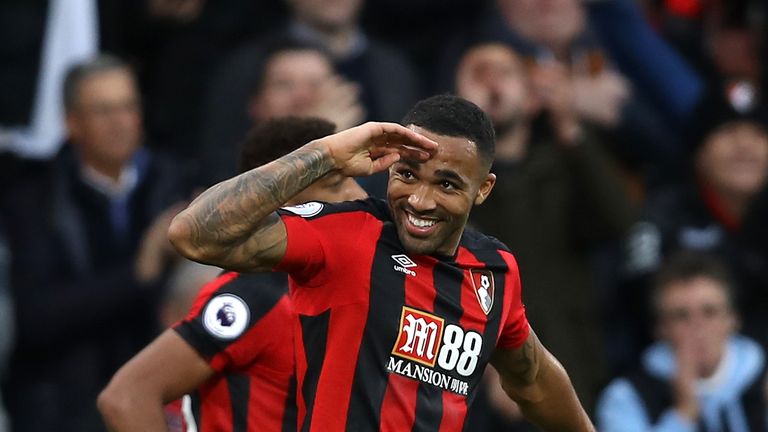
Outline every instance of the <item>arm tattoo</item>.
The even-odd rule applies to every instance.
[[[195,248],[217,249],[227,249],[239,245],[278,222],[279,218],[273,212],[298,193],[333,169],[333,161],[327,151],[318,146],[307,145],[273,162],[211,187],[197,198],[181,216],[190,236],[190,242]],[[267,244],[260,245],[257,252],[276,246],[265,239]]]
[[[538,359],[539,350],[537,349],[538,339],[535,334],[531,333],[531,337],[526,340],[524,344],[514,355],[514,360],[510,368],[512,373],[524,381],[533,380],[538,369],[539,357]]]

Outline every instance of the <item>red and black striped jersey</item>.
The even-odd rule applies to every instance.
[[[202,288],[188,316],[174,327],[175,331],[201,355],[218,374],[201,386],[192,397],[192,410],[199,431],[295,431],[297,423],[296,412],[296,386],[294,360],[293,322],[296,318],[288,297],[287,276],[283,273],[241,274],[231,272],[223,274]]]
[[[302,431],[399,431],[412,430],[463,431],[468,406],[473,402],[485,367],[496,348],[516,348],[522,345],[530,332],[521,298],[521,289],[516,261],[506,247],[495,239],[470,230],[464,232],[456,255],[452,257],[410,255],[403,249],[385,202],[374,199],[339,204],[309,203],[279,210],[287,231],[287,251],[278,268],[289,273],[292,302],[299,317],[296,331],[299,422]]]

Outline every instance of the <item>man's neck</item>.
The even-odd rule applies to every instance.
[[[84,172],[96,175],[105,180],[108,180],[116,184],[119,183],[125,167],[117,165],[93,163],[92,161],[83,161],[82,167]]]

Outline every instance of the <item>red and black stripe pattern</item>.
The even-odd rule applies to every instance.
[[[225,273],[202,288],[188,317],[174,327],[177,333],[206,359],[218,374],[198,389],[193,396],[193,413],[198,429],[202,432],[210,430],[240,432],[252,430],[269,431],[295,431],[297,423],[296,410],[296,383],[294,371],[294,355],[293,324],[295,316],[287,294],[287,276],[283,274],[252,274]]]
[[[291,295],[300,318],[297,330],[297,372],[300,389],[299,420],[304,431],[405,431],[463,431],[468,406],[474,399],[484,369],[496,347],[517,348],[528,336],[528,325],[522,304],[517,266],[510,252],[496,240],[472,231],[465,232],[455,257],[409,256],[402,248],[384,202],[368,200],[351,204],[327,205],[310,215],[282,212],[288,233],[288,250],[280,268],[288,270],[292,277]]]

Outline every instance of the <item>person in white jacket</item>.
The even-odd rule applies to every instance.
[[[603,391],[597,406],[598,430],[605,432],[656,431],[712,431],[751,432],[768,430],[766,395],[766,364],[764,351],[755,341],[738,334],[738,316],[734,309],[731,288],[726,269],[712,257],[694,252],[683,252],[673,256],[657,275],[652,298],[658,341],[646,350],[637,371],[614,381]]]

